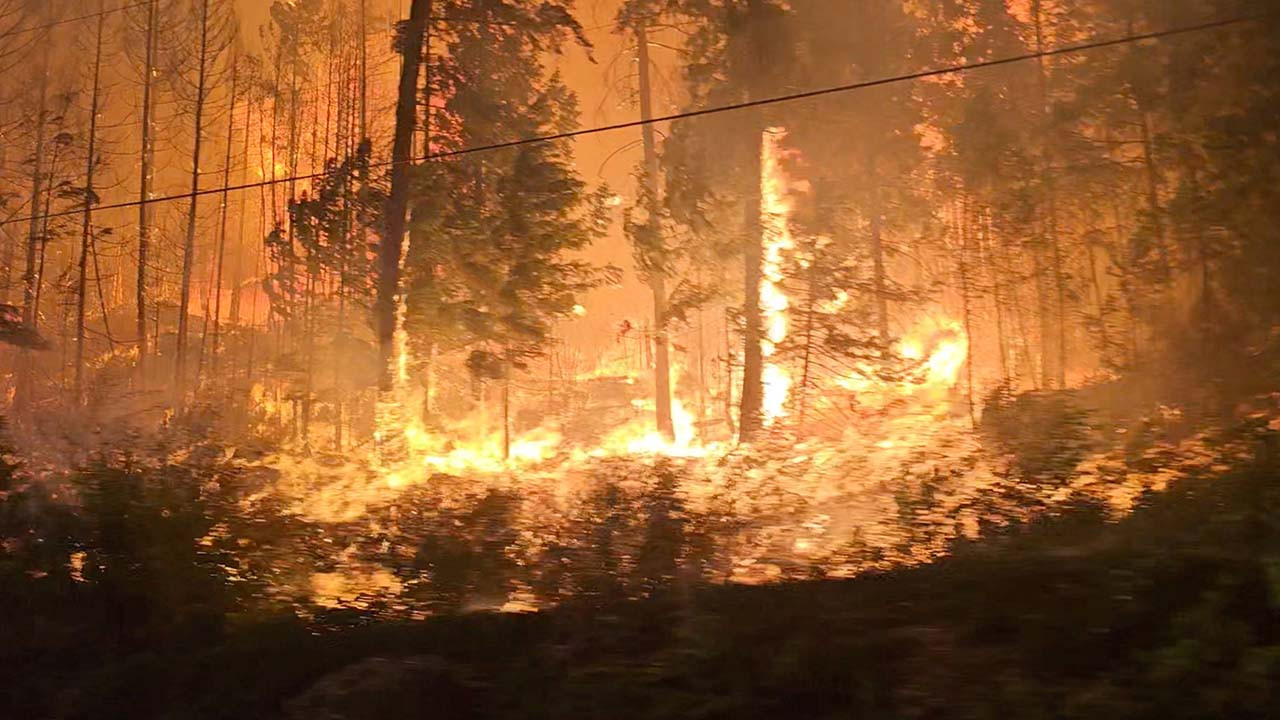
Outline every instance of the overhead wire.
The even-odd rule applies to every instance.
[[[642,119],[433,153],[409,160],[410,165],[458,157],[641,127],[648,124],[659,124],[799,101],[901,83],[1020,63],[1043,58],[1072,54],[1212,30],[1249,23],[1276,16],[1275,11],[1217,20],[1065,46],[993,59],[962,63],[876,79],[820,88],[812,90],[680,112],[646,119]],[[278,177],[255,182],[230,185],[156,197],[144,202],[149,205],[266,187],[300,181],[320,179],[326,176],[327,171]],[[143,201],[134,200],[97,206],[95,210],[102,211],[138,207]],[[82,211],[61,211],[38,216],[44,220],[65,216],[78,215]],[[369,164],[369,169],[394,167],[400,160]],[[18,222],[31,222],[32,216],[0,221],[0,226]]]

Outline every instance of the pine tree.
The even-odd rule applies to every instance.
[[[637,266],[643,274],[653,294],[654,350],[654,393],[657,431],[670,441],[675,438],[672,414],[670,350],[667,282],[671,269],[670,251],[664,235],[659,160],[655,128],[650,121],[654,117],[649,40],[650,27],[659,16],[662,8],[651,2],[630,2],[621,7],[618,15],[619,27],[633,35],[637,50],[637,87],[641,119],[647,122],[641,127],[644,161],[640,174],[643,220],[628,223],[628,233],[633,245]]]
[[[406,329],[423,356],[431,350],[464,353],[466,367],[475,379],[502,383],[505,441],[509,441],[510,382],[512,374],[546,351],[555,321],[571,315],[580,293],[607,278],[572,255],[604,232],[605,191],[590,192],[574,170],[569,144],[559,141],[468,155],[424,166],[418,174],[408,268]],[[476,2],[465,14],[480,20],[501,18],[507,24],[467,23],[449,27],[446,51],[432,70],[443,104],[432,127],[433,142],[443,147],[483,144],[504,137],[519,138],[566,131],[576,122],[576,101],[559,77],[545,71],[538,54],[556,49],[569,38],[581,39],[581,28],[564,7],[525,2]]]
[[[743,369],[738,428],[740,440],[751,441],[763,425],[764,328],[760,296],[763,273],[763,239],[760,159],[764,133],[772,125],[764,109],[753,109],[728,115],[715,115],[676,122],[667,145],[669,195],[673,217],[696,232],[709,225],[711,216],[736,215],[737,247],[743,261],[741,322],[743,355]],[[783,5],[771,0],[682,0],[675,5],[692,27],[685,76],[693,108],[763,99],[783,89],[791,52],[788,12]]]
[[[814,161],[806,164],[806,177],[815,188],[810,198],[825,207],[809,209],[808,230],[835,236],[862,235],[869,251],[874,325],[882,344],[888,347],[891,337],[891,304],[906,293],[892,278],[891,266],[903,237],[914,234],[909,219],[914,214],[913,177],[923,158],[916,129],[924,120],[916,87],[900,83],[830,98],[824,103],[794,108],[786,142]],[[798,78],[822,77],[825,84],[863,81],[909,72],[927,64],[929,58],[919,40],[920,22],[903,2],[849,4],[824,0],[797,5],[794,19],[802,60],[794,72]]]

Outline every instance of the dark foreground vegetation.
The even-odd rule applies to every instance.
[[[445,718],[1054,717],[1280,717],[1280,443],[1267,428],[1244,428],[1258,442],[1254,460],[1227,473],[1205,473],[1145,499],[1134,513],[1117,522],[1087,504],[999,530],[931,565],[836,581],[813,581],[766,587],[660,586],[645,599],[625,601],[602,596],[530,615],[469,614],[407,623],[344,610],[310,616],[249,611],[239,598],[249,584],[227,581],[227,557],[196,542],[208,530],[211,509],[191,500],[190,481],[149,488],[143,472],[84,483],[77,513],[60,510],[44,489],[22,486],[7,469],[0,512],[6,551],[0,558],[0,666],[5,669],[0,715],[16,718]]]

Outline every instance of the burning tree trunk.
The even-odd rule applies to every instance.
[[[671,388],[667,308],[666,271],[666,255],[660,220],[661,204],[658,184],[659,166],[654,128],[651,122],[653,115],[649,56],[646,23],[640,19],[635,30],[638,49],[640,110],[645,123],[642,128],[645,168],[644,194],[647,208],[652,257],[648,258],[646,271],[654,302],[655,392],[656,426],[659,432],[669,441],[674,441],[674,427],[672,419]]]
[[[743,305],[744,345],[743,379],[739,416],[739,438],[741,442],[750,442],[763,425],[763,373],[764,367],[763,344],[764,338],[761,299],[761,285],[763,278],[763,243],[761,171],[762,167],[759,147],[747,155],[754,160],[749,162],[745,175],[748,179],[744,207],[744,301]],[[764,137],[765,129],[758,118],[750,135],[758,140]]]
[[[503,371],[501,398],[502,426],[502,456],[505,461],[510,460],[511,454],[511,420],[510,416],[511,404],[511,375],[513,371],[513,367],[510,357],[510,350],[504,350],[505,361]]]
[[[89,128],[79,264],[78,268],[74,374],[73,392],[75,405],[83,404],[84,357],[88,259],[92,245],[92,209],[95,202],[94,178],[96,166],[98,113],[100,93],[101,67],[105,18],[101,0],[98,2],[98,24],[95,45]]]
[[[427,21],[430,14],[431,0],[413,0],[408,21],[403,28],[398,47],[403,57],[396,112],[396,122],[392,156],[391,187],[387,204],[384,233],[378,248],[378,271],[375,321],[380,353],[380,390],[391,391],[395,375],[395,339],[397,320],[397,301],[400,284],[400,266],[407,223],[414,134],[417,122],[417,98],[419,73]]]

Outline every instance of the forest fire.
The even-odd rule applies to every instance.
[[[655,717],[1042,716],[1063,708],[1079,716],[1280,717],[1277,615],[1280,544],[1280,237],[1280,18],[1225,0],[146,0],[0,0],[0,387],[0,606],[1,716],[74,718],[387,717]]]
[[[913,329],[900,340],[895,350],[905,363],[901,376],[890,383],[880,380],[871,372],[865,371],[838,378],[837,385],[855,394],[860,400],[883,408],[898,404],[905,399],[916,398],[921,402],[945,402],[960,382],[962,371],[968,359],[969,348],[961,324],[944,316],[927,316],[916,323]]]
[[[789,323],[788,314],[789,300],[782,286],[784,254],[795,248],[790,225],[792,205],[788,195],[792,188],[782,165],[785,130],[775,128],[765,132],[762,136],[760,189],[761,193],[764,254],[760,292],[761,309],[764,315],[765,336],[762,342],[765,361],[763,384],[763,413],[766,427],[785,416],[792,380],[788,369],[772,359],[778,346],[787,336]]]

